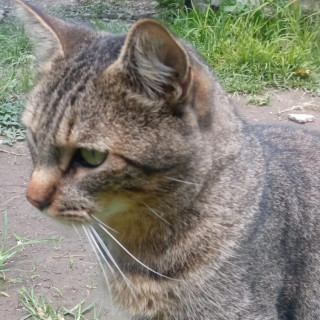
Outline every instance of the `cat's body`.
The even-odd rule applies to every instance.
[[[37,39],[41,37],[41,43],[36,43],[42,65],[42,79],[31,95],[23,118],[28,130],[30,147],[35,167],[27,193],[28,201],[55,218],[83,222],[91,240],[109,272],[107,276],[113,301],[123,312],[122,319],[228,320],[320,319],[320,202],[318,193],[320,184],[320,137],[314,133],[282,127],[247,125],[237,116],[230,101],[208,69],[188,45],[183,45],[158,22],[146,19],[136,23],[126,36],[96,33],[66,24],[18,1],[24,18]]]

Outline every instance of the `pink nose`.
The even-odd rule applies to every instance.
[[[53,177],[52,175],[48,175],[43,172],[35,171],[32,176],[27,189],[26,195],[27,199],[32,205],[41,210],[42,210],[49,206],[52,202],[56,193],[57,188],[56,185],[57,184],[56,179],[52,179]]]

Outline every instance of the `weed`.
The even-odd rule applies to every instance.
[[[278,0],[268,0],[256,9],[244,7],[232,13],[223,7],[217,12],[208,11],[204,13],[194,10],[189,12],[177,11],[173,19],[162,16],[163,22],[179,36],[190,41],[215,68],[217,74],[227,89],[231,92],[238,91],[252,93],[263,91],[266,87],[271,86],[286,88],[298,87],[313,91],[319,87],[320,81],[320,12],[308,16]],[[296,70],[309,70],[308,76],[302,77]]]
[[[158,3],[158,7],[164,9],[182,9],[184,6],[184,0],[158,0],[157,3]]]
[[[107,23],[99,19],[96,18],[92,20],[92,22],[95,26],[101,30],[104,30],[111,33],[123,33],[127,32],[130,26],[130,25],[122,21],[112,21]]]
[[[32,70],[32,66],[34,58],[31,54],[31,46],[28,39],[24,34],[21,24],[16,19],[8,19],[0,24],[0,135],[6,137],[0,142],[11,144],[16,141],[24,140],[24,130],[19,120],[23,104],[21,100],[21,95],[29,91],[34,82],[35,78]]]
[[[20,119],[24,104],[23,100],[14,99],[8,100],[3,102],[0,106],[0,135],[5,137],[2,143],[11,145],[17,141],[21,141],[25,139],[25,128],[21,124]]]
[[[4,221],[3,234],[2,239],[0,243],[1,244],[0,251],[0,290],[6,283],[11,282],[16,282],[20,280],[16,279],[9,279],[5,274],[10,270],[4,268],[7,262],[17,253],[19,249],[27,245],[37,244],[48,241],[59,241],[59,239],[51,238],[47,239],[33,240],[15,235],[16,240],[17,244],[8,249],[5,250],[7,240],[8,232],[7,214],[5,212],[4,217]],[[0,295],[8,295],[4,291],[0,291]]]
[[[76,320],[87,320],[86,314],[93,309],[94,314],[92,320],[98,320],[98,316],[94,304],[91,304],[83,309],[83,301],[77,305],[70,309],[62,307],[55,309],[52,305],[52,303],[42,296],[36,296],[33,289],[29,292],[26,288],[22,288],[20,291],[21,300],[25,308],[28,313],[29,314],[20,320],[24,320],[32,317],[33,319],[46,320],[48,319],[53,320],[64,320],[71,317]]]
[[[70,268],[73,268],[74,262],[74,261],[71,256],[69,259],[69,264]]]
[[[248,104],[253,104],[259,106],[264,106],[269,104],[271,100],[271,98],[269,94],[265,94],[267,95],[260,96],[254,95],[249,97],[248,102]]]

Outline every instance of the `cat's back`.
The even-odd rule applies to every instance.
[[[319,314],[315,312],[311,318],[312,310],[319,310],[320,282],[320,213],[320,202],[319,195],[320,177],[319,173],[320,161],[320,132],[286,126],[256,125],[244,125],[244,131],[247,142],[246,147],[250,149],[253,141],[257,141],[261,149],[264,166],[264,173],[262,181],[262,190],[253,220],[248,226],[237,252],[240,256],[234,255],[233,263],[240,265],[242,270],[246,270],[243,275],[244,280],[252,290],[257,308],[263,308],[268,305],[268,313],[272,319],[318,319]],[[248,167],[256,161],[248,158]]]
[[[320,179],[319,171],[320,159],[320,132],[287,126],[275,125],[257,125],[253,126],[247,125],[244,130],[256,137],[261,145],[267,171],[267,178],[271,175],[279,177],[279,181],[281,180],[280,176],[290,178],[289,181],[282,180],[283,184],[296,185],[303,185],[311,187],[319,187],[318,183]]]
[[[265,170],[263,191],[260,206],[261,210],[267,210],[270,215],[279,215],[281,212],[280,218],[285,221],[285,225],[295,224],[297,229],[312,228],[316,225],[320,225],[319,218],[320,199],[319,198],[320,176],[319,172],[320,164],[320,133],[316,131],[311,131],[303,129],[286,126],[257,125],[255,126],[247,126],[244,130],[249,132],[248,136],[252,135],[258,140],[261,147]],[[313,230],[312,234],[317,233],[317,230]],[[316,236],[320,239],[320,233]]]

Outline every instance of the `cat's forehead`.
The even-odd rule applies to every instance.
[[[124,41],[124,36],[120,35],[103,35],[95,38],[83,45],[78,52],[64,60],[58,60],[52,66],[50,71],[44,75],[43,79],[30,96],[30,100],[26,107],[23,119],[26,126],[37,136],[39,140],[46,140],[46,143],[53,143],[47,140],[58,138],[55,135],[63,131],[69,131],[69,136],[74,128],[81,126],[81,130],[85,133],[87,127],[95,128],[99,111],[97,92],[96,81],[109,66],[118,58],[120,50]]]
[[[87,75],[88,77],[96,75],[103,72],[104,70],[118,58],[125,39],[125,35],[118,35],[99,33],[84,42],[80,46],[75,48],[73,52],[65,57],[65,59],[57,59],[57,61],[53,63],[52,67],[49,72],[44,76],[50,79],[54,79],[58,82],[64,81],[67,84],[71,84],[73,80],[80,79],[76,77]]]

